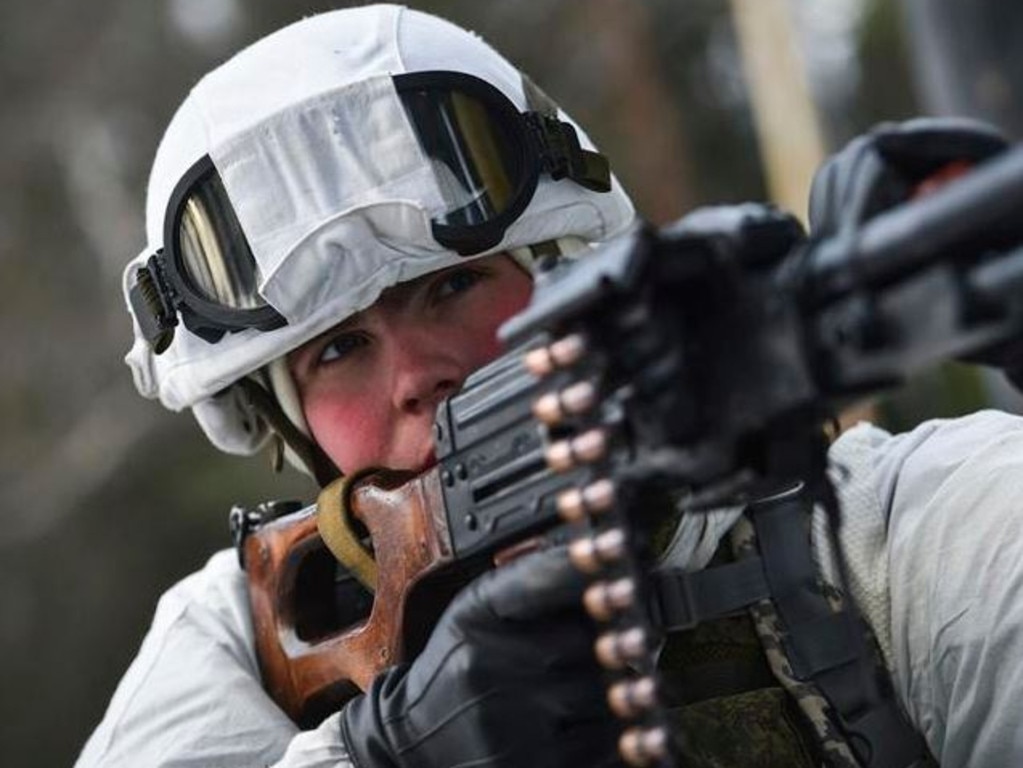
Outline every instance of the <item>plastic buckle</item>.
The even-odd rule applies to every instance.
[[[585,177],[585,160],[575,129],[570,124],[562,122],[555,117],[539,113],[526,113],[527,123],[532,130],[538,149],[542,168],[556,181],[567,177],[578,182]]]
[[[166,280],[162,260],[162,250],[148,259],[145,265],[139,267],[136,271],[134,284],[129,292],[129,299],[135,316],[144,337],[157,355],[165,351],[172,341],[178,321],[175,293]]]
[[[686,573],[672,569],[667,571],[656,571],[651,584],[652,590],[652,612],[658,624],[668,631],[688,630],[700,623],[695,610],[696,601],[692,586],[692,581]]]
[[[260,527],[262,523],[262,516],[258,509],[253,510],[237,504],[230,509],[228,522],[232,543],[236,551],[240,567],[244,570],[245,566],[244,549],[245,541],[249,535]]]

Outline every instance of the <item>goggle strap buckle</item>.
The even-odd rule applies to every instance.
[[[175,308],[174,293],[166,281],[158,252],[147,260],[146,264],[138,268],[135,275],[135,283],[129,292],[129,300],[143,336],[157,355],[165,351],[173,339],[175,326],[179,323]]]
[[[573,126],[552,116],[538,112],[525,112],[524,118],[534,140],[540,159],[542,169],[556,181],[567,177],[587,189],[597,192],[607,192],[611,190],[610,169],[607,158],[600,153],[583,149]]]

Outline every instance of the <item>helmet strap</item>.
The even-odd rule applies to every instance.
[[[342,474],[333,462],[316,442],[302,432],[286,415],[275,397],[266,389],[251,377],[244,377],[237,382],[258,415],[263,419],[273,432],[276,441],[275,450],[280,452],[284,446],[291,450],[310,471],[320,487],[324,487]]]

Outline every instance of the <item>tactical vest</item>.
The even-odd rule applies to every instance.
[[[659,661],[664,697],[681,751],[681,762],[689,768],[832,766],[838,768],[919,768],[936,765],[923,741],[899,707],[872,633],[850,602],[820,578],[810,550],[811,502],[800,488],[751,504],[705,569],[689,573],[674,569],[660,570],[655,578],[651,604],[654,619],[670,630]]]

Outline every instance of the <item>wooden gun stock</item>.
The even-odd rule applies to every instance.
[[[405,654],[406,604],[415,586],[426,576],[452,560],[438,472],[437,468],[420,475],[383,471],[372,474],[353,484],[349,499],[342,501],[369,533],[380,575],[372,596],[349,575],[338,581],[332,578],[337,562],[318,532],[316,506],[267,523],[246,537],[243,545],[256,637],[256,647],[265,689],[294,721],[306,727],[316,724],[359,690],[364,690],[380,671],[401,661]],[[319,508],[324,509],[325,494],[341,494],[339,481],[321,492]],[[368,616],[358,610],[358,601],[373,603]]]

